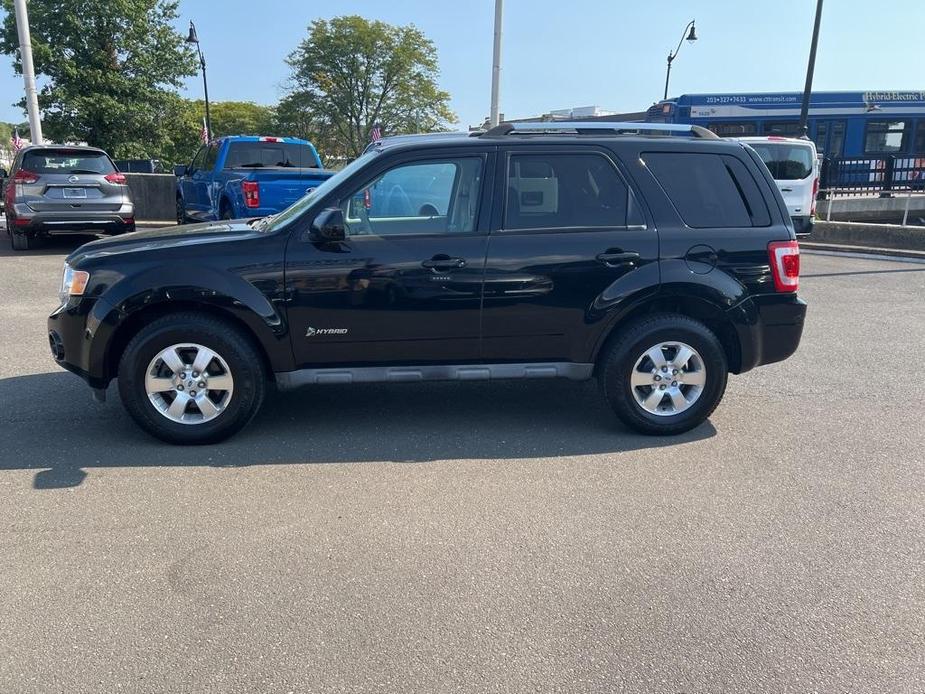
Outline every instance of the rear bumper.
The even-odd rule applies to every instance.
[[[810,236],[814,228],[815,218],[810,216],[793,216],[791,219],[796,234],[798,238],[805,238]]]
[[[134,216],[135,212],[133,203],[125,203],[116,211],[85,211],[77,210],[45,211],[37,212],[24,205],[16,205],[12,213],[8,214],[7,225],[10,231],[31,234],[52,234],[62,232],[81,231],[114,232],[119,233],[133,230],[135,225]]]
[[[784,360],[791,356],[797,349],[801,339],[807,307],[807,303],[794,294],[771,294],[753,296],[729,310],[731,320],[738,334],[740,346],[740,362],[738,374],[759,366]]]

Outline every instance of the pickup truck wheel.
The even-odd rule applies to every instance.
[[[182,225],[186,223],[185,206],[182,197],[177,196],[176,201],[176,217],[178,225]]]
[[[220,219],[227,220],[234,219],[233,212],[228,204],[222,204],[220,212]]]
[[[658,314],[631,325],[610,347],[604,356],[599,378],[606,399],[620,420],[629,427],[645,434],[658,435],[680,434],[699,425],[712,413],[722,398],[727,383],[728,369],[724,350],[716,336],[702,323],[682,315]]]
[[[120,396],[130,415],[147,432],[160,439],[174,444],[202,444],[218,442],[234,434],[246,425],[258,411],[264,398],[266,383],[262,359],[246,336],[224,321],[196,313],[180,313],[166,316],[147,325],[127,345],[119,364],[118,381]]]

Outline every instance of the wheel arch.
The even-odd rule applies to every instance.
[[[217,305],[187,299],[166,301],[147,305],[135,311],[120,321],[107,343],[102,360],[104,378],[108,381],[116,376],[121,358],[129,342],[145,325],[170,314],[194,312],[216,318],[232,326],[250,342],[260,357],[268,377],[271,378],[274,371],[273,362],[265,344],[254,333],[253,327],[238,315]]]
[[[730,372],[739,373],[742,366],[742,351],[738,333],[723,307],[701,297],[690,295],[667,295],[661,294],[645,299],[620,316],[604,333],[598,344],[593,356],[596,372],[600,365],[602,357],[613,342],[627,326],[648,316],[660,313],[670,313],[683,315],[702,322],[716,335],[724,350]]]

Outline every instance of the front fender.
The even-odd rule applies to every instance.
[[[248,273],[246,268],[239,268],[237,274],[216,269],[191,266],[187,268],[170,268],[167,278],[163,269],[150,269],[111,286],[94,308],[93,322],[94,332],[87,361],[87,370],[91,376],[108,380],[115,374],[118,349],[129,339],[124,331],[132,332],[146,322],[143,317],[160,315],[174,307],[178,310],[202,309],[211,313],[227,316],[252,335],[265,352],[274,372],[294,369],[285,313],[277,308],[283,297],[282,273],[270,272],[263,281],[256,271]],[[254,284],[262,281],[267,282],[261,290]]]

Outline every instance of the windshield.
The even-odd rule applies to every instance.
[[[750,142],[750,144],[766,165],[774,180],[803,180],[813,172],[813,160],[811,148],[801,144],[754,142]]]
[[[254,228],[260,231],[274,231],[282,228],[294,219],[299,217],[317,200],[321,199],[341,183],[363,167],[379,154],[378,150],[372,150],[365,153],[346,166],[333,176],[325,181],[280,213],[271,217],[264,218]]]
[[[84,150],[42,149],[28,151],[23,158],[21,168],[39,174],[110,174],[116,171],[108,156],[104,153]]]

